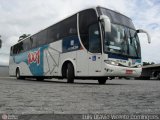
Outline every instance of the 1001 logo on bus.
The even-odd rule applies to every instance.
[[[37,63],[38,66],[40,63],[40,48],[39,50],[34,52],[30,52],[28,55],[28,64]]]

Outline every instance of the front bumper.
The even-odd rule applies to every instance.
[[[104,70],[104,76],[109,76],[124,77],[139,77],[141,75],[142,69],[143,68],[137,68],[125,67],[112,65],[105,63]]]

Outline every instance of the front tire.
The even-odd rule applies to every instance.
[[[106,78],[99,78],[98,81],[99,84],[102,85],[106,83]]]
[[[67,68],[67,72],[66,70],[67,74],[66,72],[67,78],[67,82],[70,83],[74,83],[74,68],[72,64],[73,63],[68,63]]]

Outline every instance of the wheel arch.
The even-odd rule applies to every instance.
[[[18,65],[15,70],[15,76],[18,69],[20,72],[20,67]]]
[[[65,71],[62,71],[67,69],[67,64],[70,63],[73,65],[74,71],[75,76],[76,74],[76,65],[75,61],[74,61],[70,59],[65,59],[67,60],[64,60],[61,66],[61,74],[63,78],[64,76],[63,72]]]

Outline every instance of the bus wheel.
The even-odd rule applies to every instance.
[[[20,72],[20,70],[18,68],[16,71],[16,77],[17,79],[21,79]]]
[[[99,78],[98,81],[99,84],[105,84],[106,82],[106,78]]]
[[[74,68],[72,64],[73,63],[68,63],[67,68],[67,72],[66,70],[67,74],[66,72],[67,78],[67,82],[70,83],[74,83]]]

